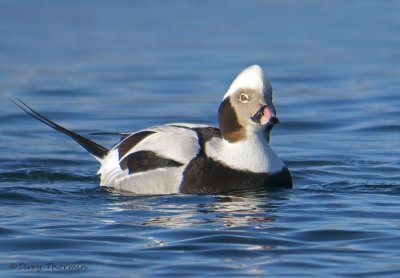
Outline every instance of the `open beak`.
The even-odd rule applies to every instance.
[[[261,107],[251,118],[252,121],[258,124],[272,126],[279,123],[280,122],[278,118],[276,116],[269,108],[267,105],[265,105]]]

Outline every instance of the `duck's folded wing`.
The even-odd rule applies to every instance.
[[[201,148],[198,135],[194,130],[185,127],[171,126],[159,126],[140,131],[130,135],[125,138],[116,146],[111,150],[109,155],[103,160],[99,173],[101,176],[101,184],[104,185],[139,193],[150,193],[154,192],[165,193],[169,193],[178,192],[184,169],[192,159],[196,157]]]

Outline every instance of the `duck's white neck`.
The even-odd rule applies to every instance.
[[[266,173],[273,174],[281,171],[284,166],[284,164],[273,151],[266,140],[265,135],[261,132],[247,134],[248,135],[245,140],[240,140],[242,141],[232,143],[225,140],[224,139],[214,138],[206,143],[206,152],[208,156],[223,163],[224,164],[232,168],[240,170],[245,170],[257,173]]]

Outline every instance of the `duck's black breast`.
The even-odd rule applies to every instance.
[[[292,177],[287,167],[285,167],[279,172],[274,174],[262,173],[258,173],[230,168],[222,163],[207,156],[204,149],[205,142],[214,137],[220,137],[219,130],[203,129],[195,129],[198,136],[199,144],[201,147],[197,156],[188,164],[183,173],[183,178],[180,187],[180,193],[197,194],[214,194],[236,190],[253,189],[267,187],[292,188]]]
[[[280,188],[292,188],[292,177],[287,167],[284,167],[280,172],[271,175],[266,173],[256,173],[229,168],[221,163],[210,158],[204,157],[200,157],[192,160],[183,173],[183,178],[180,189],[181,193],[198,194],[213,194],[237,190],[275,187]]]

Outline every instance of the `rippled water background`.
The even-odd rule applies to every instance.
[[[76,274],[88,277],[169,275],[260,276],[400,276],[400,146],[400,3],[392,1],[21,1],[0,0],[0,276],[46,276]],[[295,187],[291,190],[242,192],[223,196],[136,196],[98,188],[97,163],[72,141],[28,117],[10,102],[8,98],[19,97],[54,120],[82,134],[100,131],[133,131],[155,124],[182,121],[216,124],[216,113],[220,100],[232,79],[241,69],[255,63],[262,65],[271,78],[275,92],[275,103],[282,123],[273,130],[272,146],[288,164],[294,176]],[[49,262],[60,266],[77,265],[88,269],[72,271],[46,269]],[[91,136],[105,146],[112,146],[119,138]]]

